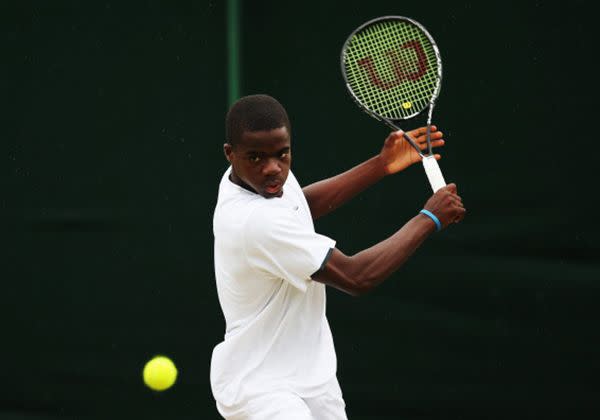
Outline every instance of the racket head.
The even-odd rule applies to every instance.
[[[428,107],[432,110],[441,88],[442,74],[442,60],[436,43],[424,26],[410,18],[399,16],[382,16],[366,22],[353,31],[346,40],[342,49],[340,59],[341,69],[347,89],[357,104],[370,115],[379,120],[390,122],[413,118]]]

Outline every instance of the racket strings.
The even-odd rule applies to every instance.
[[[405,119],[415,115],[425,109],[436,92],[439,83],[438,60],[434,46],[427,36],[415,25],[399,20],[377,22],[356,33],[348,43],[344,55],[344,63],[348,83],[357,98],[366,107],[380,115],[390,119]]]
[[[401,53],[400,59],[404,64],[401,75],[414,73],[414,67],[416,66],[417,57],[415,55],[413,50],[400,48],[397,51]],[[408,103],[409,101],[416,102],[418,93],[421,89],[420,83],[406,83],[402,87],[406,88],[404,93],[406,101],[403,103]],[[389,24],[382,35],[386,36],[393,40],[397,35]],[[383,64],[389,64],[386,66],[396,74],[396,69],[394,65],[389,65],[393,59],[398,59],[395,57],[390,57],[390,52],[387,52],[388,63],[384,62]],[[417,108],[421,108],[427,104],[415,104]],[[410,37],[411,34],[402,33],[402,37]],[[400,77],[397,73],[395,77]],[[390,98],[387,98],[388,102],[390,102]],[[388,109],[388,111],[392,111],[394,109]],[[397,43],[402,42],[399,39]],[[407,68],[412,65],[413,68]],[[394,107],[393,102],[391,107]],[[403,108],[399,108],[400,111]]]
[[[396,43],[402,46],[402,40],[414,38],[415,34],[405,30],[410,26],[406,25],[393,27],[392,25],[381,25],[380,29],[371,27],[366,31],[365,44],[365,48],[361,48],[362,53],[376,52],[375,56],[379,58],[379,65],[377,70],[382,73],[379,82],[379,88],[385,90],[390,89],[390,82],[387,80],[393,80],[406,74],[414,73],[414,69],[418,60],[413,51],[405,48],[393,49],[386,51],[385,55],[381,54],[382,46],[386,44],[381,42],[376,35],[382,35],[387,42],[388,45]],[[396,98],[390,98],[389,95],[368,95],[372,106],[376,106],[384,112],[398,110],[398,106]],[[416,83],[406,83],[402,86],[405,90],[404,95],[407,100],[405,103],[412,99],[414,101],[418,94],[426,87],[423,82],[428,80],[423,78],[419,78]],[[361,88],[369,88],[373,83],[373,74],[368,74],[368,79],[362,78]],[[401,53],[401,59],[403,63],[402,74],[398,71],[398,59],[397,52]],[[398,28],[405,29],[398,40]],[[421,108],[427,104],[427,100],[424,105],[420,104]],[[388,60],[382,62],[382,58]],[[382,84],[381,79],[386,80]],[[409,103],[412,109],[413,103]],[[406,68],[412,65],[413,68]]]

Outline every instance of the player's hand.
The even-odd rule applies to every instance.
[[[384,166],[384,170],[386,174],[393,174],[403,170],[415,163],[421,161],[421,157],[408,141],[404,139],[401,131],[397,131],[391,133],[386,139],[383,147],[380,153],[380,157]],[[426,135],[426,127],[421,127],[407,132],[416,142],[423,151],[427,148]],[[431,126],[430,136],[432,147],[439,147],[444,145],[443,133],[437,130],[436,125]],[[438,154],[435,154],[436,161],[442,157]]]
[[[456,185],[452,183],[438,190],[426,203],[424,207],[425,209],[430,211],[437,217],[444,228],[448,226],[451,223],[458,223],[464,218],[466,211],[461,198],[458,194]]]

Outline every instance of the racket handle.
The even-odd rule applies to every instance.
[[[422,161],[425,171],[434,193],[438,191],[442,187],[447,186],[439,166],[434,156],[432,155],[422,157]]]

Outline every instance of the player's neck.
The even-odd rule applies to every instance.
[[[257,194],[257,192],[251,187],[247,184],[237,175],[232,166],[232,168],[231,172],[229,176],[229,180],[233,183],[253,193]]]

